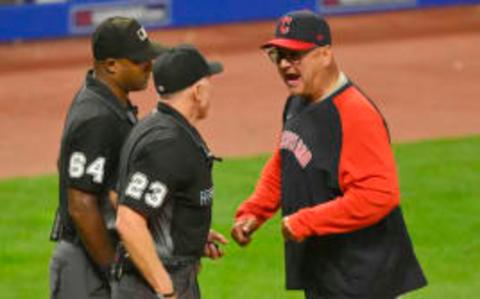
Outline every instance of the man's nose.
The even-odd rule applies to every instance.
[[[283,57],[279,59],[278,64],[280,68],[284,69],[288,68],[292,66],[291,62],[290,62],[285,58]]]

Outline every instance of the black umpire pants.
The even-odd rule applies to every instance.
[[[200,289],[198,283],[197,276],[199,268],[199,262],[173,266],[164,265],[173,282],[178,299],[201,299]],[[129,272],[123,274],[118,281],[113,283],[112,292],[112,299],[157,299],[156,294],[150,286],[138,272]]]

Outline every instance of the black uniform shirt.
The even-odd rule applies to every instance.
[[[196,129],[179,113],[165,104],[159,103],[157,110],[143,120],[133,129],[124,146],[121,157],[119,184],[120,203],[129,207],[147,217],[150,231],[155,241],[158,255],[165,258],[183,256],[198,257],[202,255],[211,222],[211,209],[213,197],[213,188],[211,172],[212,168],[212,157],[205,143]]]
[[[108,227],[113,229],[114,223],[114,214],[108,199],[108,191],[115,188],[118,162],[121,147],[129,132],[136,122],[136,110],[134,106],[123,107],[115,96],[106,85],[95,79],[93,71],[88,71],[84,86],[79,90],[72,103],[68,113],[62,138],[59,161],[60,198],[59,211],[61,222],[60,238],[76,239],[76,231],[68,212],[67,188],[74,188],[97,195],[100,199],[100,205]]]

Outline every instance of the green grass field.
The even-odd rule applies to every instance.
[[[478,298],[480,289],[480,136],[464,139],[433,141],[396,145],[395,151],[400,173],[404,214],[420,260],[429,280],[429,287],[403,298],[460,299]],[[0,211],[0,298],[48,298],[48,264],[53,245],[48,241],[51,219],[57,200],[57,183],[55,175],[35,178],[6,180],[0,183],[0,198],[2,207]],[[279,231],[279,220],[278,216],[263,227],[255,236],[254,243],[242,250],[232,243],[226,246],[226,257],[220,261],[205,261],[200,277],[204,299],[231,298],[303,298],[301,293],[284,291],[282,243]],[[251,192],[265,157],[229,159],[215,167],[216,195],[214,209],[214,228],[228,235],[234,212],[239,203]]]

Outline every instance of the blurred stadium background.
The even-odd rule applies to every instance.
[[[405,298],[476,298],[480,290],[480,202],[480,160],[479,156],[480,134],[480,85],[476,82],[480,75],[480,0],[137,0],[125,1],[103,0],[0,0],[0,196],[0,298],[48,298],[48,262],[52,246],[47,240],[52,214],[57,201],[55,165],[65,112],[91,61],[89,34],[102,20],[112,15],[134,16],[149,29],[152,38],[166,44],[185,42],[197,44],[209,56],[224,62],[227,71],[217,79],[211,117],[202,124],[200,129],[215,152],[228,158],[215,169],[216,197],[214,227],[228,235],[235,207],[251,191],[265,156],[273,147],[280,127],[280,117],[286,92],[271,65],[258,49],[258,45],[272,36],[275,19],[289,10],[307,8],[325,14],[332,26],[335,51],[341,67],[375,100],[388,119],[394,140],[401,181],[403,206],[412,236],[430,282],[429,287]],[[206,262],[200,277],[205,298],[302,298],[301,294],[284,292],[282,247],[277,218],[262,230],[250,248],[242,251],[232,244],[228,245],[226,258],[218,263]],[[156,97],[151,85],[148,91],[131,96],[143,115],[154,106]]]

